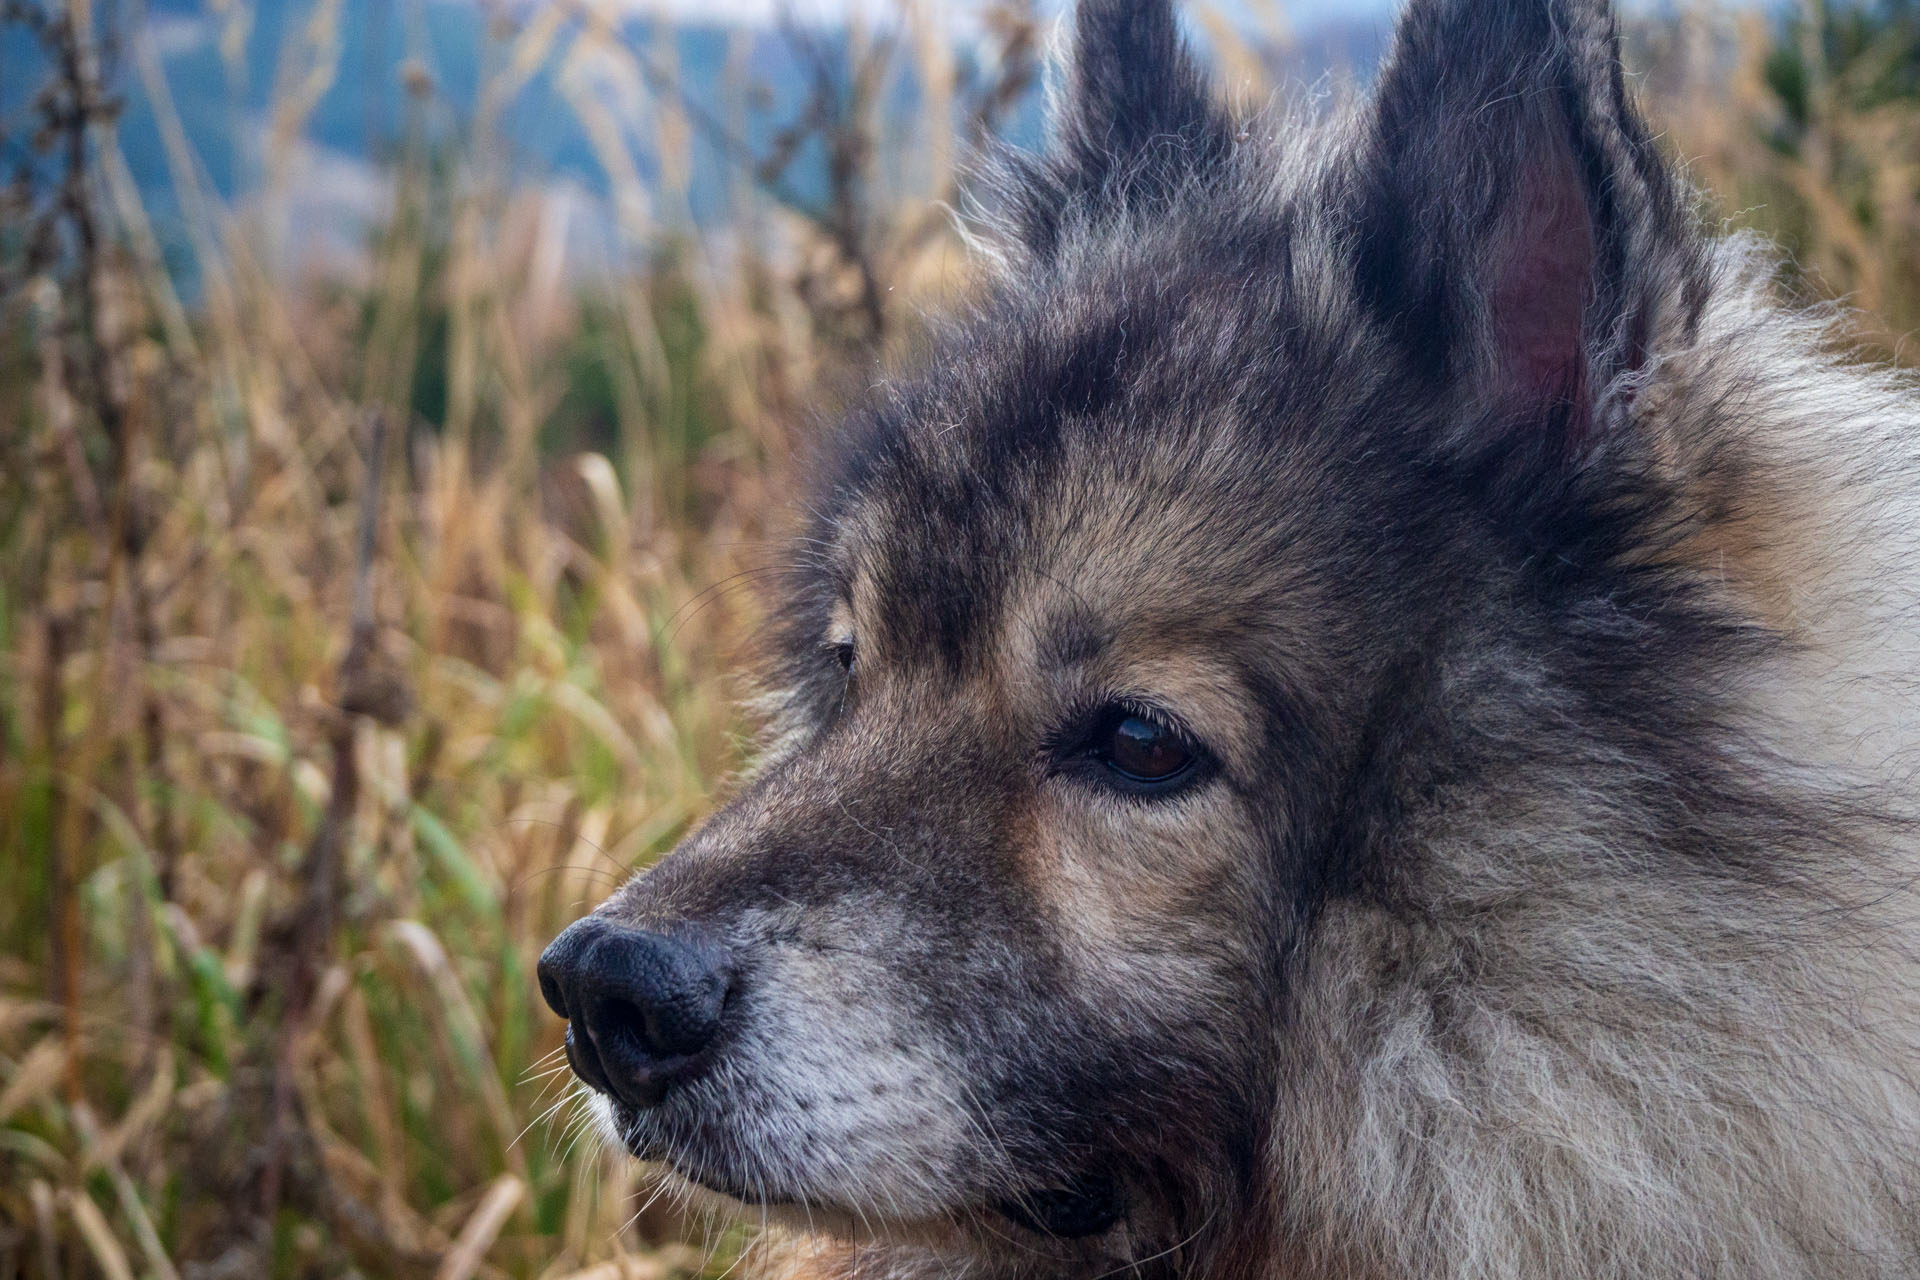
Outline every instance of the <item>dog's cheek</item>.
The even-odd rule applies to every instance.
[[[1044,1171],[1063,1151],[1095,1152],[1096,1169],[1120,1176],[1132,1212],[1147,1214],[1190,1199],[1218,1170],[1244,1163],[1243,1149],[1260,1126],[1258,1101],[1272,1014],[1261,958],[1262,865],[1257,834],[1229,795],[1166,803],[1125,800],[1095,805],[1070,792],[1056,799],[1041,826],[1044,841],[1023,851],[1028,875],[1043,900],[1049,951],[1061,958],[1021,1044],[1008,1044],[1004,1061],[1015,1063],[1000,1092],[1015,1114],[995,1120],[999,1128],[1042,1136],[1032,1168]]]
[[[1223,787],[1211,786],[1184,798],[1160,800],[1084,795],[1067,788],[1043,801],[1035,822],[1039,839],[1025,859],[1047,902],[1063,956],[1079,981],[1128,1006],[1139,1005],[1158,1017],[1184,1018],[1198,1004],[1217,1012],[1222,1002],[1233,1000],[1255,958],[1262,895],[1260,842],[1249,818]]]

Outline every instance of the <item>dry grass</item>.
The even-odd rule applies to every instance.
[[[635,1198],[637,1174],[569,1128],[556,1022],[540,1004],[530,970],[543,943],[627,873],[668,849],[744,756],[731,679],[756,627],[748,586],[773,555],[766,520],[809,397],[851,361],[870,360],[958,259],[941,214],[958,158],[994,127],[1033,69],[1031,14],[998,10],[999,77],[965,86],[924,17],[856,41],[839,97],[813,105],[836,175],[826,206],[781,203],[779,154],[742,169],[754,239],[694,244],[670,233],[690,134],[724,125],[675,109],[670,72],[625,48],[593,8],[555,3],[501,36],[478,118],[455,156],[413,150],[395,169],[392,216],[361,281],[286,278],[261,249],[286,234],[272,188],[235,211],[202,191],[177,124],[168,135],[204,289],[190,308],[169,286],[88,61],[98,36],[87,0],[72,0],[41,24],[50,49],[71,55],[46,104],[53,177],[12,191],[0,344],[0,947],[0,1276],[576,1276],[618,1280],[726,1269],[735,1243]],[[1785,234],[1805,264],[1904,326],[1918,299],[1911,104],[1856,106],[1829,81],[1785,143],[1764,28],[1697,15],[1649,34],[1653,95],[1699,172],[1748,218]],[[501,188],[492,123],[532,67],[549,58],[606,66],[664,104],[653,139],[666,184],[643,187],[630,140],[589,94],[573,100],[616,183],[621,268],[586,282],[553,269],[556,246],[526,194]],[[319,22],[300,36],[271,126],[277,146],[295,140],[338,47]],[[934,104],[912,129],[878,127],[878,95],[910,62]],[[916,157],[913,182],[884,184],[885,145]],[[1237,75],[1261,62],[1209,23]],[[157,91],[152,52],[135,39],[124,53]]]
[[[1693,5],[1671,20],[1642,24],[1631,33],[1629,62],[1645,70],[1642,97],[1696,183],[1711,192],[1728,226],[1757,229],[1786,249],[1791,261],[1782,283],[1797,295],[1841,298],[1857,312],[1859,337],[1875,356],[1911,360],[1906,338],[1920,323],[1920,14],[1901,4],[1875,6],[1804,0],[1784,24],[1764,10]]]
[[[700,1230],[661,1210],[635,1216],[635,1172],[571,1126],[556,1021],[540,1004],[531,966],[550,936],[674,842],[742,754],[730,677],[755,622],[743,587],[768,566],[768,477],[787,456],[789,423],[821,374],[872,351],[892,317],[872,297],[928,256],[946,172],[878,207],[855,199],[879,158],[851,156],[839,209],[819,218],[762,199],[749,213],[785,250],[679,243],[650,213],[676,193],[641,189],[628,143],[587,94],[576,101],[618,184],[624,269],[598,278],[567,270],[534,201],[496,185],[491,117],[531,65],[592,59],[637,83],[652,73],[594,12],[553,7],[505,37],[472,134],[454,160],[420,151],[397,166],[393,213],[361,283],[288,279],[265,266],[276,193],[225,211],[197,186],[183,136],[173,133],[205,296],[189,313],[168,288],[81,57],[55,82],[48,126],[78,158],[12,212],[44,230],[8,295],[0,473],[0,867],[0,1275],[560,1275],[639,1277],[726,1264],[725,1239],[680,1252],[659,1244]],[[306,32],[272,123],[277,147],[296,139],[329,37]],[[877,83],[819,108],[822,127],[860,137],[888,62],[858,49],[856,71]],[[87,53],[83,8],[45,30],[52,52]],[[666,156],[687,144],[670,109],[653,144]]]

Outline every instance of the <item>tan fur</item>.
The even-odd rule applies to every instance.
[[[1821,1277],[1913,1276],[1920,1125],[1920,848],[1901,828],[1869,827],[1842,878],[1762,896],[1709,896],[1615,873],[1570,876],[1623,821],[1618,799],[1571,760],[1538,777],[1516,777],[1495,806],[1423,833],[1435,868],[1424,926],[1357,904],[1333,907],[1310,940],[1297,1022],[1275,1047],[1284,1081],[1271,1157],[1284,1197],[1268,1208],[1279,1230],[1229,1267],[1246,1276],[1397,1280],[1401,1277],[1804,1276],[1807,1253],[1825,1257]],[[1745,725],[1786,788],[1890,787],[1910,805],[1920,750],[1920,471],[1920,419],[1903,378],[1825,356],[1827,317],[1779,311],[1764,286],[1769,260],[1754,243],[1720,249],[1724,285],[1694,344],[1652,374],[1638,401],[1650,425],[1681,439],[1700,434],[1688,415],[1754,387],[1800,394],[1750,406],[1750,429],[1716,457],[1675,457],[1708,514],[1677,551],[1796,645],[1750,682]],[[1184,859],[1178,881],[1104,864],[1083,876],[1068,853],[1046,880],[1101,970],[1123,962],[1100,944],[1152,930],[1170,945],[1188,928],[1221,938],[1220,896],[1199,916],[1207,866]],[[1090,560],[1071,539],[1018,614],[1075,601],[1150,610],[1134,660],[1156,666],[1156,687],[1218,688],[1217,673],[1165,646],[1150,609],[1167,592],[1069,570]],[[878,1278],[972,1274],[957,1256],[849,1249],[782,1275]],[[1100,859],[1101,840],[1055,822],[1046,843]],[[1030,672],[1031,647],[1008,634],[1009,666]],[[1232,725],[1231,690],[1225,688],[1215,721]]]
[[[1416,418],[1434,406],[1375,394],[1411,366],[1352,286],[1341,158],[1366,151],[1365,114],[1235,151],[1216,187],[1179,190],[1208,235],[1216,198],[1248,221],[1289,209],[1289,317],[1351,371],[1302,404],[1186,382],[1222,350],[1220,382],[1261,386],[1272,338],[1229,307],[1193,306],[1184,263],[1131,211],[1061,241],[1042,336],[1104,331],[1115,293],[1171,281],[1151,366],[1089,391],[1077,368],[1050,377],[1095,406],[1044,441],[993,436],[1000,381],[936,379],[815,530],[834,600],[812,606],[764,770],[738,800],[602,911],[634,927],[724,939],[751,977],[726,1056],[614,1136],[770,1205],[756,1266],[791,1280],[1069,1280],[1130,1273],[1177,1280],[1914,1279],[1920,1268],[1920,398],[1909,378],[1841,359],[1831,314],[1780,305],[1768,249],[1746,239],[1695,245],[1650,179],[1607,327],[1578,337],[1594,413],[1565,452],[1595,476],[1646,502],[1648,526],[1602,548],[1525,524],[1539,512],[1460,481],[1436,557],[1404,559],[1367,468],[1424,465],[1503,423],[1469,353],[1435,422],[1456,433],[1410,464],[1375,417],[1382,402]],[[1208,781],[1151,793],[1094,774],[1085,721],[1144,702],[1205,740]],[[1567,0],[1540,66],[1575,76],[1595,112],[1618,109],[1605,7]],[[1115,1167],[1124,1206],[1068,1232],[1018,1226],[1023,1206]],[[1417,13],[1400,107],[1418,125],[1420,40],[1474,16],[1471,0],[1436,0]],[[1623,115],[1587,157],[1633,175],[1641,136]],[[1404,563],[1473,580],[1462,599],[1395,580]],[[1570,604],[1534,561],[1589,554]],[[1201,302],[1213,301],[1212,242],[1194,231]],[[990,343],[981,363],[1052,367]],[[1313,427],[1368,429],[1365,455]],[[1511,26],[1541,14],[1514,0],[1488,10]],[[1499,249],[1472,242],[1475,266],[1501,278]],[[847,671],[819,651],[844,642],[859,652]]]

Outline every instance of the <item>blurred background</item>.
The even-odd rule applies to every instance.
[[[1054,7],[1007,3],[537,0],[0,0],[0,1278],[527,1277],[627,1280],[722,1274],[741,1263],[742,1233],[687,1216],[583,1127],[531,969],[552,934],[674,843],[746,759],[754,727],[738,706],[756,629],[755,579],[780,564],[781,475],[837,393],[911,350],[922,318],[965,285],[969,163],[996,140],[1037,144]],[[1901,359],[1920,297],[1920,0],[1815,0],[1787,9],[1699,4],[1628,11],[1629,61],[1669,149],[1711,193],[1710,216],[1771,233],[1788,249],[1783,288],[1856,305],[1863,352]],[[1391,26],[1386,0],[1194,0],[1189,27],[1237,97],[1336,100],[1366,82]]]

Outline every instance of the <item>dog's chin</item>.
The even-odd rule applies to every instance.
[[[652,1169],[656,1177],[677,1186],[688,1206],[745,1222],[830,1231],[836,1235],[849,1235],[864,1218],[860,1214],[794,1188],[712,1167],[696,1153],[669,1143],[652,1131],[654,1127],[640,1122],[635,1112],[618,1101],[608,1100],[607,1108],[610,1124],[628,1153]]]
[[[1108,1233],[1126,1218],[1126,1200],[1118,1184],[1102,1174],[1086,1174],[1065,1185],[1040,1187],[981,1205],[958,1206],[938,1217],[893,1221],[874,1210],[857,1211],[800,1191],[765,1185],[750,1187],[734,1175],[707,1166],[659,1138],[624,1104],[612,1100],[607,1107],[611,1121],[628,1153],[685,1187],[696,1201],[725,1214],[850,1238],[872,1235],[950,1239],[970,1223],[999,1221],[1027,1234],[1060,1242],[1082,1241]],[[990,1234],[1004,1237],[1004,1226],[988,1229]]]
[[[804,1204],[803,1198],[764,1187],[748,1187],[747,1180],[707,1166],[687,1152],[678,1150],[641,1122],[633,1110],[616,1100],[608,1102],[608,1113],[622,1145],[636,1159],[653,1167],[661,1176],[678,1181],[713,1207],[738,1211]]]

